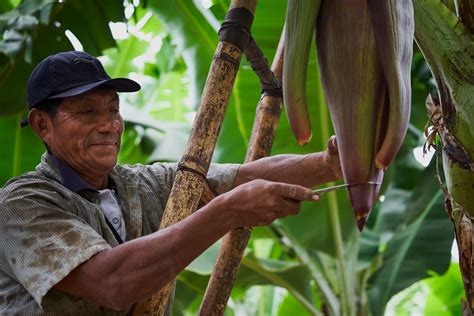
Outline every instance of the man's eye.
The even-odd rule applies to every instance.
[[[86,111],[82,111],[81,114],[87,115],[91,115],[95,114],[95,111],[93,110],[84,110]]]

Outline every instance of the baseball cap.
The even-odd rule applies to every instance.
[[[33,109],[46,100],[58,99],[78,95],[86,92],[98,87],[108,87],[113,89],[118,92],[134,92],[140,90],[140,85],[136,82],[130,79],[124,78],[111,78],[105,71],[100,61],[88,53],[76,51],[67,51],[48,56],[35,67],[28,80],[27,87],[28,106],[29,110]],[[22,127],[28,125],[27,118],[21,122]]]

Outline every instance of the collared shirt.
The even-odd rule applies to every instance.
[[[74,192],[79,193],[83,190],[87,190],[99,193],[100,204],[105,216],[106,223],[111,226],[119,242],[122,243],[126,238],[126,233],[125,224],[122,212],[116,196],[115,185],[112,179],[108,178],[108,189],[98,190],[82,179],[76,171],[66,163],[55,156],[50,152],[48,152],[48,156],[58,169],[61,176],[61,182],[64,187]]]
[[[89,189],[79,188],[77,192],[62,185],[68,181],[54,162],[46,153],[34,172],[30,172],[9,181],[0,191],[0,315],[63,315],[67,314],[82,315],[126,315],[129,311],[115,312],[88,301],[75,298],[51,288],[78,266],[99,252],[117,246],[118,242],[106,222],[101,206],[99,193]],[[158,163],[151,165],[116,166],[109,175],[115,186],[119,203],[123,213],[127,240],[131,240],[157,231],[172,185],[176,171],[176,164]],[[215,190],[220,193],[230,190],[239,165],[225,164],[227,165],[211,165],[208,174],[209,181]]]
[[[114,190],[108,189],[99,190],[99,194],[101,202],[101,206],[103,210],[107,223],[117,234],[117,240],[118,238],[121,244],[126,238],[126,233],[125,222],[123,216],[123,214]]]

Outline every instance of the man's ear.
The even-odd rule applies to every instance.
[[[30,126],[38,137],[42,139],[48,145],[50,142],[52,124],[51,119],[47,112],[42,111],[34,108],[28,113],[28,121]]]

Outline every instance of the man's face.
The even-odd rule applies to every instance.
[[[108,173],[115,165],[120,147],[121,135],[123,131],[123,120],[119,112],[119,98],[115,91],[107,89],[96,89],[81,95],[65,98],[59,107],[56,115],[51,121],[51,129],[44,141],[47,143],[54,155],[67,163],[81,174],[92,175]]]

